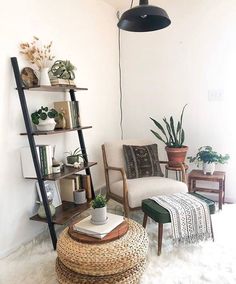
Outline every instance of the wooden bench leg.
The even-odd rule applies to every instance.
[[[162,223],[158,223],[158,256],[162,255],[161,254],[162,243],[163,233],[163,225]]]
[[[144,214],[143,223],[143,227],[146,228],[148,216],[145,212]]]

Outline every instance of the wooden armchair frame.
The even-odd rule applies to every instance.
[[[132,210],[136,210],[141,208],[139,207],[131,208],[129,207],[128,196],[128,190],[127,179],[126,174],[124,168],[112,166],[108,166],[105,148],[105,147],[104,143],[102,146],[102,153],[104,165],[105,178],[107,191],[107,198],[110,198],[124,205],[125,218],[129,216],[129,211]],[[111,192],[110,187],[109,175],[109,171],[115,171],[120,172],[121,176],[121,180],[123,181],[123,197],[121,197]],[[184,164],[181,163],[178,165],[181,170],[182,181],[186,183],[186,173],[185,169]],[[168,161],[159,161],[161,165],[162,164],[168,164]]]

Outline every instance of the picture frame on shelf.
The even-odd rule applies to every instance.
[[[58,185],[56,181],[46,181],[44,182],[46,191],[51,190],[52,190],[53,194],[53,199],[52,204],[56,207],[62,205],[62,202]],[[36,188],[39,200],[42,204],[42,198],[39,186],[38,181],[36,181]]]

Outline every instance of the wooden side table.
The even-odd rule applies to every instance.
[[[223,205],[225,201],[225,172],[219,171],[215,171],[213,175],[204,175],[202,170],[192,170],[188,176],[188,188],[189,192],[197,192],[195,191],[202,192],[206,192],[218,194],[219,198],[219,208],[221,211],[222,207],[222,203]],[[216,182],[219,184],[219,188],[217,189],[205,188],[201,188],[196,186],[196,181],[203,181]]]
[[[168,173],[169,169],[171,171],[175,171],[176,176],[176,180],[182,181],[182,171],[181,167],[179,167],[171,166],[167,164],[165,167],[165,177],[169,178],[168,177]],[[184,164],[185,169],[185,173],[186,173],[188,169],[188,165]]]

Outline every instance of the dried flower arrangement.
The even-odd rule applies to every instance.
[[[24,55],[27,60],[32,64],[36,66],[39,70],[43,68],[51,66],[50,65],[50,61],[51,61],[56,57],[51,55],[51,51],[52,41],[47,45],[42,45],[38,37],[34,36],[32,42],[21,43],[20,46],[21,50],[20,53]]]

